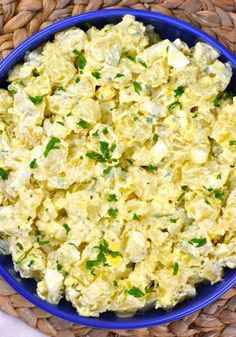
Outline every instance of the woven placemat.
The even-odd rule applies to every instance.
[[[34,33],[56,21],[69,16],[103,8],[129,7],[154,11],[177,17],[202,29],[216,38],[236,54],[236,0],[127,0],[22,0],[18,1],[12,0],[0,0],[0,61],[10,53],[12,49]],[[219,300],[201,311],[182,320],[166,325],[146,329],[134,330],[112,331],[93,329],[64,321],[44,312],[27,301],[14,291],[4,280],[0,279],[0,309],[13,316],[19,317],[28,324],[51,336],[64,337],[119,337],[123,336],[134,337],[236,337],[236,288],[232,289]]]

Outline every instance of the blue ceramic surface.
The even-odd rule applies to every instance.
[[[236,270],[226,269],[223,281],[213,285],[205,284],[198,287],[198,293],[196,297],[180,304],[172,310],[167,312],[163,310],[150,310],[144,313],[140,313],[128,318],[119,318],[110,312],[102,314],[99,318],[90,318],[79,316],[71,305],[63,299],[58,305],[52,305],[40,299],[36,293],[36,281],[29,279],[22,279],[19,274],[14,271],[12,261],[10,256],[0,256],[0,274],[13,288],[30,301],[44,310],[52,314],[67,320],[84,325],[98,328],[111,329],[124,329],[143,328],[166,323],[183,318],[185,316],[193,313],[214,301],[233,286],[236,282]],[[110,10],[96,11],[77,16],[72,17],[52,25],[34,35],[19,46],[0,64],[0,87],[6,87],[6,77],[9,70],[22,61],[25,54],[28,50],[33,50],[41,44],[53,38],[54,34],[59,31],[75,25],[85,30],[84,23],[88,22],[101,29],[105,24],[118,23],[121,19],[123,15],[128,14],[134,15],[136,19],[146,24],[152,24],[161,37],[173,40],[179,38],[185,42],[190,46],[194,45],[197,41],[203,41],[209,44],[219,51],[221,55],[220,59],[224,62],[230,62],[233,69],[233,76],[229,88],[232,89],[234,85],[236,77],[236,57],[222,45],[207,34],[188,24],[177,19],[160,14],[146,11],[126,9],[116,9]]]

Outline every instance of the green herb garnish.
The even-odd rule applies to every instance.
[[[86,261],[86,268],[91,270],[91,272],[94,276],[95,275],[94,271],[94,267],[98,266],[99,264],[103,263],[104,266],[109,266],[106,262],[106,255],[111,255],[112,257],[121,256],[122,256],[119,252],[115,251],[112,251],[109,247],[109,245],[107,241],[106,240],[102,240],[102,241],[99,245],[94,247],[95,248],[99,250],[99,252],[96,259],[94,260],[92,260]]]
[[[91,135],[94,137],[98,137],[99,135],[98,130]]]
[[[127,52],[124,52],[122,55],[122,56],[127,58],[131,61],[135,63],[136,63],[136,58],[131,55]]]
[[[114,78],[119,78],[124,76],[125,75],[121,73],[117,73]]]
[[[17,242],[16,245],[20,250],[23,250],[24,249],[22,244],[19,242]]]
[[[129,164],[133,165],[134,161],[131,159],[126,159],[126,160]]]
[[[215,196],[215,198],[222,200],[224,199],[224,192],[219,190],[215,190],[214,192]]]
[[[140,92],[142,89],[142,87],[140,83],[138,82],[134,82],[133,85],[135,92],[139,94],[140,96]]]
[[[104,135],[107,135],[109,132],[106,126],[102,131]]]
[[[61,271],[63,269],[63,265],[59,263],[58,262],[56,266],[57,270],[57,271]]]
[[[172,223],[176,223],[178,219],[179,218],[173,219],[175,218],[171,218],[170,221]]]
[[[77,57],[76,64],[79,69],[82,70],[84,69],[87,63],[86,58],[76,49],[74,49],[73,52]]]
[[[66,90],[63,86],[59,86],[58,88],[57,86],[57,91],[66,91]]]
[[[219,173],[216,177],[216,179],[220,180],[221,178],[222,180],[222,175],[220,174]]]
[[[76,83],[79,83],[80,81],[80,77],[78,76],[75,80]]]
[[[77,124],[84,129],[86,129],[90,127],[90,123],[89,123],[86,121],[82,119],[80,119],[80,121],[75,124]]]
[[[179,265],[176,261],[173,266],[173,274],[174,276],[177,275],[179,269]]]
[[[28,265],[28,267],[31,267],[34,263],[36,261],[32,260],[31,260]]]
[[[31,169],[34,169],[38,167],[38,166],[36,158],[34,158],[30,163],[29,165]]]
[[[168,110],[170,111],[177,107],[180,107],[178,108],[182,109],[182,104],[178,101],[176,101],[168,105]]]
[[[234,94],[230,92],[220,92],[222,93],[218,93],[215,98],[213,103],[215,107],[220,107],[220,101],[223,100],[232,99],[234,96]]]
[[[64,122],[60,121],[57,121],[55,122],[63,126],[65,125]]]
[[[236,145],[236,140],[230,140],[229,143],[230,146],[235,145]]]
[[[114,166],[108,166],[107,168],[103,170],[103,174],[108,175],[111,171],[113,167]]]
[[[91,74],[94,78],[99,79],[101,78],[101,76],[100,72],[94,71],[96,72],[92,72]]]
[[[206,238],[194,238],[188,241],[188,243],[192,245],[193,245],[198,248],[203,246],[206,245],[207,241]]]
[[[144,61],[140,60],[139,59],[139,63],[144,67],[147,68],[147,65]]]
[[[59,149],[59,146],[55,145],[60,143],[60,139],[59,139],[55,137],[51,137],[51,139],[49,141],[43,154],[44,154],[45,159],[46,158],[51,150]]]
[[[140,221],[141,220],[141,216],[135,213],[134,212],[132,219],[133,220]]]
[[[117,217],[118,213],[118,209],[116,208],[112,208],[108,209],[108,214],[109,216],[115,218],[113,217]]]
[[[150,165],[145,167],[147,171],[151,171],[149,172],[157,170],[159,168],[156,166]]]
[[[113,280],[113,286],[116,286],[114,287],[118,286],[118,282],[115,280]]]
[[[159,137],[160,136],[156,133],[153,134],[153,139],[154,141],[158,141]]]
[[[63,226],[66,231],[67,235],[71,229],[70,228],[68,224],[66,223],[64,223]]]
[[[43,100],[47,95],[45,93],[44,95],[32,97],[33,96],[29,96],[30,100],[35,104],[38,104],[42,102]]]
[[[0,168],[0,176],[4,181],[7,180],[9,176],[9,172],[4,169],[1,167]]]
[[[107,201],[112,202],[118,201],[116,194],[110,194],[108,197]]]
[[[139,298],[145,296],[146,294],[137,287],[133,287],[128,290],[128,294],[133,296],[137,298]]]
[[[185,89],[185,87],[184,86],[180,86],[178,87],[174,90],[175,94],[175,97],[180,96],[184,93]]]
[[[185,194],[185,192],[182,192],[178,198],[177,197],[177,202],[179,202],[184,198]]]

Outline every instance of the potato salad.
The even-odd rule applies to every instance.
[[[169,309],[185,299],[196,295],[196,285],[205,280],[213,284],[223,279],[224,267],[236,268],[236,99],[232,93],[226,90],[232,75],[231,65],[220,62],[218,52],[205,43],[198,42],[191,48],[179,39],[174,41],[162,40],[151,26],[145,26],[131,15],[125,15],[120,23],[99,29],[88,24],[84,30],[74,27],[56,34],[54,40],[26,54],[23,64],[19,64],[9,73],[7,89],[0,89],[0,254],[11,254],[15,268],[23,278],[34,278],[37,282],[37,291],[40,297],[51,303],[58,303],[63,296],[73,304],[79,314],[85,316],[97,316],[106,311],[113,311],[119,315],[132,315],[139,309],[144,310],[151,307]]]

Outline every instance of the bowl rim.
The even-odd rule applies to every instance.
[[[109,16],[120,16],[128,14],[136,16],[136,15],[156,20],[168,24],[172,24],[177,27],[190,32],[211,45],[231,63],[236,69],[236,57],[223,45],[208,34],[195,27],[190,24],[180,20],[160,13],[143,10],[133,9],[121,9],[110,9],[98,10],[70,17],[53,24],[36,33],[18,46],[0,63],[0,83],[1,81],[1,73],[8,72],[14,59],[19,57],[23,59],[22,54],[24,55],[29,50],[31,50],[31,45],[35,42],[39,41],[39,45],[41,44],[40,40],[59,31],[81,24],[87,21]],[[32,303],[47,312],[58,317],[71,322],[95,328],[118,330],[144,328],[169,323],[173,321],[178,320],[199,310],[210,304],[223,295],[227,291],[236,284],[236,270],[226,283],[212,294],[205,296],[203,301],[199,304],[192,305],[188,308],[182,309],[180,313],[175,313],[174,309],[168,313],[167,317],[157,318],[149,318],[140,321],[136,320],[132,322],[132,317],[129,318],[131,321],[124,320],[123,322],[118,322],[114,321],[108,322],[97,318],[80,316],[65,312],[50,303],[39,298],[32,294],[24,287],[0,264],[0,276],[8,282],[12,288]]]

